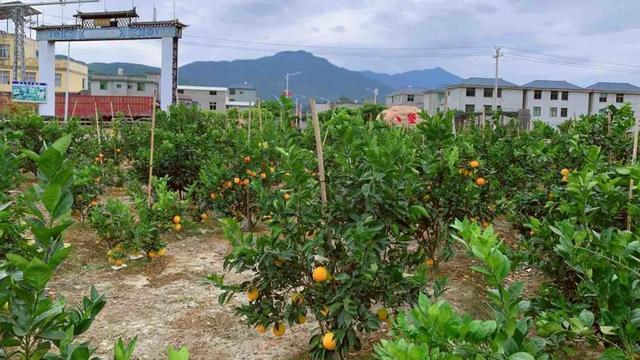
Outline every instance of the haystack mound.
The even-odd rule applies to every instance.
[[[393,106],[388,109],[383,111],[378,115],[378,119],[394,125],[401,126],[415,126],[423,120],[419,116],[421,111],[418,107],[412,106],[399,105],[397,106]]]

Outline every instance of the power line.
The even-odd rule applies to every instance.
[[[505,57],[512,58],[518,60],[547,64],[558,65],[579,68],[593,70],[597,70],[614,72],[640,75],[640,70],[634,70],[611,67],[574,63],[558,61],[554,60],[544,59],[519,55],[515,54],[505,54]]]
[[[577,61],[583,63],[595,63],[622,67],[635,68],[640,69],[640,66],[636,65],[618,63],[606,61],[597,60],[575,57],[559,55],[550,54],[542,52],[530,50],[508,47],[504,47],[507,49],[518,52],[522,53],[526,53],[540,55],[545,57],[554,58],[559,58],[567,60],[572,60]]]
[[[362,47],[340,46],[316,45],[309,45],[286,43],[265,42],[246,40],[217,37],[194,35],[187,35],[184,37],[193,38],[197,38],[209,40],[214,40],[228,42],[241,43],[257,45],[264,45],[281,47],[302,48],[336,49],[349,50],[445,50],[468,49],[488,49],[494,47],[489,45],[469,46],[436,47],[399,47],[395,48],[391,47]]]

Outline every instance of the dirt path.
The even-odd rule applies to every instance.
[[[223,258],[231,247],[214,231],[205,229],[204,234],[176,237],[169,242],[169,255],[151,264],[141,261],[122,271],[113,271],[106,266],[106,250],[96,245],[97,238],[91,229],[78,226],[66,237],[75,247],[75,252],[52,284],[53,289],[73,302],[80,301],[94,283],[100,293],[108,295],[108,303],[84,338],[98,348],[97,355],[106,359],[112,357],[111,348],[118,337],[129,338],[138,336],[138,359],[162,360],[167,345],[181,346],[187,344],[194,360],[239,359],[283,359],[295,357],[305,352],[308,339],[313,329],[313,323],[288,329],[284,337],[277,338],[271,334],[260,335],[242,323],[242,319],[234,315],[233,308],[242,300],[240,295],[229,304],[219,306],[217,299],[221,292],[214,286],[203,284],[204,277],[212,272],[222,273]],[[239,274],[227,273],[226,278],[233,282],[241,279]]]

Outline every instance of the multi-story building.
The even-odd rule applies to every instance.
[[[432,90],[428,90],[424,92],[424,103],[423,110],[430,115],[434,115],[444,110],[445,108],[445,97],[446,85]]]
[[[229,96],[229,89],[225,87],[190,86],[186,85],[179,85],[177,90],[179,102],[188,105],[195,105],[200,108],[203,109],[220,112],[225,112],[227,107]]]
[[[87,89],[88,68],[85,63],[71,59],[69,62],[65,56],[57,56],[55,63],[55,85],[56,92],[61,92],[68,91],[72,93],[78,93]],[[11,93],[11,83],[16,80],[13,76],[13,71],[15,51],[15,34],[0,32],[0,92],[5,93]],[[35,82],[39,82],[38,51],[38,44],[34,39],[26,38],[24,43],[25,59],[25,77],[24,81]],[[68,76],[69,85],[67,89],[66,82]],[[69,69],[68,75],[67,68]]]
[[[226,104],[226,108],[241,108],[239,109],[249,108],[255,106],[258,99],[257,88],[253,87],[246,82],[243,84],[236,85],[228,87],[228,100]]]
[[[105,75],[101,74],[91,74],[89,87],[91,95],[104,96],[146,96],[160,98],[159,87],[160,74],[152,73],[144,75],[126,75],[123,69],[118,69],[116,74]]]
[[[445,108],[458,110],[467,113],[484,113],[489,114],[493,112],[494,94],[495,79],[489,78],[472,77],[446,87]],[[518,111],[522,105],[522,90],[518,85],[498,78],[498,88],[497,93],[496,108],[505,111]]]
[[[599,82],[584,88],[589,91],[589,100],[588,113],[591,114],[601,111],[610,105],[620,106],[627,102],[630,103],[636,115],[640,112],[640,87],[627,83],[603,82]]]
[[[523,97],[522,108],[530,111],[531,118],[535,120],[542,120],[551,125],[557,125],[565,121],[569,118],[589,113],[589,91],[566,81],[544,80],[535,80],[521,86],[523,93]]]
[[[423,88],[415,88],[409,87],[391,93],[386,96],[386,106],[404,105],[409,106],[415,106],[421,109],[425,108],[424,107],[424,93],[428,90]]]

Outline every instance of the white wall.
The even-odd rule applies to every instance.
[[[526,108],[530,110],[532,120],[542,120],[551,125],[555,126],[575,116],[579,116],[588,113],[589,97],[589,93],[582,91],[568,91],[569,95],[567,100],[562,100],[562,90],[558,90],[558,100],[551,100],[551,94],[552,90],[545,90],[541,89],[541,99],[534,99],[535,89],[526,89]],[[534,107],[540,107],[540,116],[534,116]],[[552,117],[549,110],[555,106],[557,115]],[[566,116],[562,118],[562,108],[566,108],[567,112]]]
[[[424,94],[424,101],[423,110],[430,115],[434,115],[439,112],[444,110],[444,93],[432,92]]]
[[[632,108],[635,114],[640,114],[640,94],[624,94],[624,103],[616,103],[616,93],[607,93],[606,102],[600,102],[599,100],[601,92],[593,92],[591,100],[591,112],[594,114],[598,113],[601,109],[608,107],[610,105],[616,105],[614,106],[619,107],[626,103],[631,103]]]
[[[466,91],[467,87],[456,87],[448,89],[448,94],[447,105],[448,109],[454,109],[462,111],[465,111],[466,105],[474,105],[474,111],[479,113],[481,113],[485,105],[493,106],[493,97],[484,97],[484,87],[475,87],[475,97],[470,97],[466,96]],[[502,88],[502,96],[497,99],[497,105],[502,107],[503,110],[508,111],[516,111],[522,107],[522,89],[506,89]]]

